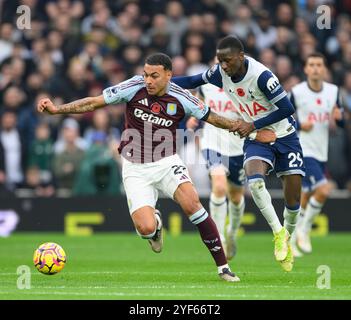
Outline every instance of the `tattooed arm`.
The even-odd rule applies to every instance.
[[[81,99],[65,104],[59,106],[55,106],[51,100],[47,98],[42,99],[38,102],[37,109],[38,112],[43,112],[45,111],[51,114],[60,114],[81,113],[93,111],[99,108],[106,106],[106,104],[103,95],[95,97],[89,97]]]
[[[207,117],[208,118],[203,120],[215,126],[223,129],[227,129],[231,131],[235,131],[236,125],[236,121],[223,117],[212,111],[210,111]]]

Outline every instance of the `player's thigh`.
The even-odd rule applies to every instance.
[[[174,199],[181,207],[186,215],[189,216],[193,214],[202,208],[197,191],[196,190],[192,183],[188,182],[187,182],[180,184],[177,188],[174,194]]]
[[[275,157],[274,151],[270,144],[264,144],[256,141],[250,140],[245,140],[244,147],[244,155],[243,168],[244,166],[246,176],[249,177],[257,174],[264,175],[271,171],[274,167]]]
[[[325,164],[311,157],[305,157],[304,160],[305,167],[306,173],[304,177],[303,178],[303,183],[302,187],[304,192],[314,192],[320,187],[328,184],[328,181],[325,174]]]
[[[296,133],[290,135],[282,138],[277,139],[273,146],[275,153],[276,157],[275,162],[275,170],[278,178],[279,177],[290,175],[301,175],[301,177],[305,176],[305,168],[303,154],[299,139]]]
[[[174,199],[174,195],[179,185],[183,183],[188,182],[192,183],[188,170],[186,166],[182,160],[178,155],[173,155],[175,156],[170,157],[164,161],[161,161],[159,171],[160,177],[158,182],[155,186],[165,194],[168,198]]]
[[[239,155],[241,156],[234,156],[230,157],[229,162],[229,170],[228,179],[231,184],[240,188],[240,187],[244,187],[246,178],[245,171],[245,170],[243,166],[243,159],[244,159],[243,155]]]
[[[227,176],[229,173],[229,157],[225,156],[218,152],[214,150],[210,149],[202,149],[202,154],[206,162],[206,166],[209,171],[209,173],[211,180],[211,188],[213,193],[218,197],[226,195],[228,190],[227,185]]]
[[[142,175],[138,176],[123,176],[123,184],[127,200],[129,211],[131,215],[138,209],[147,206],[154,208],[156,204],[158,196],[158,192],[154,185],[148,181],[147,177]]]

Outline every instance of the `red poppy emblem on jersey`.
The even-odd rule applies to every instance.
[[[322,102],[320,98],[317,98],[316,103],[319,105],[321,105]]]
[[[237,89],[237,94],[241,97],[245,95],[245,93],[244,89],[240,88]]]
[[[156,102],[152,104],[151,107],[151,112],[155,114],[159,114],[161,110],[161,105],[158,103]]]

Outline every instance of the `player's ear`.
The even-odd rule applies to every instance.
[[[239,54],[240,61],[244,61],[245,59],[245,55],[243,51],[240,51]]]
[[[172,77],[172,71],[171,70],[167,70],[166,73],[166,75],[169,81]]]

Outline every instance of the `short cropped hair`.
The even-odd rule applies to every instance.
[[[307,57],[305,61],[305,65],[307,65],[308,59],[311,58],[320,58],[322,59],[325,66],[327,65],[327,61],[325,56],[322,53],[318,52],[312,52],[314,53],[310,53]]]
[[[244,51],[244,48],[243,43],[236,37],[231,35],[223,38],[218,42],[217,46],[217,50],[225,49],[229,49],[232,51]]]
[[[171,58],[167,55],[162,53],[155,53],[148,56],[145,61],[145,64],[154,65],[162,65],[166,71],[167,70],[172,71],[172,62]]]

